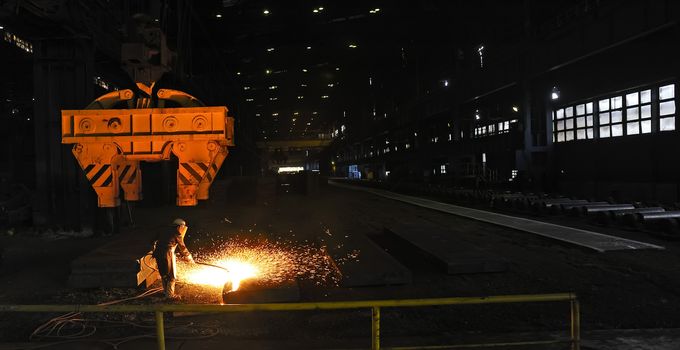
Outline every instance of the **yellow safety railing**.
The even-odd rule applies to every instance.
[[[459,297],[420,299],[384,300],[315,302],[297,303],[239,304],[214,305],[210,304],[171,304],[147,305],[0,305],[0,312],[116,312],[123,313],[146,312],[154,312],[156,321],[158,350],[165,350],[165,342],[163,312],[188,312],[211,313],[265,311],[335,310],[340,309],[355,309],[370,308],[372,312],[372,330],[371,349],[376,350],[380,349],[380,308],[413,307],[453,305],[492,304],[548,302],[569,301],[571,305],[570,341],[572,350],[580,350],[580,309],[578,299],[574,293],[559,293],[557,294],[518,295],[510,295],[479,297]],[[504,346],[549,344],[564,342],[559,340],[535,341],[437,346],[400,347],[395,349],[421,349]]]

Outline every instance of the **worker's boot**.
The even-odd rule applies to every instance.
[[[166,290],[165,288],[166,293],[166,297],[172,299],[176,300],[181,298],[176,294],[175,293],[175,280],[169,280],[167,283]]]

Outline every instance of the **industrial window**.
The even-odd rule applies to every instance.
[[[638,90],[597,100],[597,103],[589,102],[565,107],[554,110],[552,115],[553,123],[553,142],[564,142],[574,140],[591,139],[597,137],[606,138],[630,135],[646,134],[661,131],[674,131],[676,126],[675,83]]]
[[[446,174],[446,165],[440,165],[440,173],[442,174]]]
[[[659,87],[659,131],[670,131],[675,130],[675,115],[676,111],[674,97],[674,84]]]
[[[599,105],[599,137],[602,138],[623,136],[623,96],[615,96],[607,99],[599,100],[598,107]]]
[[[651,91],[650,89],[626,94],[625,100],[626,106],[626,135],[632,135],[650,133],[652,132],[652,122],[651,99]]]
[[[556,110],[553,114],[553,142],[563,142],[575,140],[590,139],[594,138],[593,102],[589,102],[566,107]]]

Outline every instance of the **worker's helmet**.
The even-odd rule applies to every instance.
[[[173,223],[174,226],[182,226],[182,225],[186,226],[186,221],[180,218],[178,218],[174,220]]]

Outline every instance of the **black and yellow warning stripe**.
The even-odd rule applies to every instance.
[[[218,169],[217,165],[213,162],[205,175],[208,182],[212,183],[212,182],[215,177],[218,170]]]
[[[203,163],[188,162],[184,163],[180,163],[178,174],[179,180],[185,185],[196,184],[200,183],[209,168],[208,163]]]
[[[122,165],[118,166],[118,178],[120,184],[133,184],[137,176],[137,165],[125,164],[127,165]]]
[[[87,165],[84,169],[85,174],[90,183],[94,187],[105,187],[112,186],[113,178],[112,168],[110,164],[97,164],[93,163]]]

